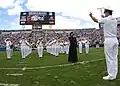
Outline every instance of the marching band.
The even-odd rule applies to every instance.
[[[21,54],[22,56],[21,58],[25,59],[32,51],[33,50],[35,49],[37,52],[39,57],[42,58],[43,56],[43,50],[46,49],[46,52],[51,54],[57,57],[58,57],[60,53],[61,54],[65,53],[67,56],[69,53],[69,49],[70,43],[68,39],[66,40],[59,39],[55,39],[55,38],[46,42],[46,44],[43,44],[43,39],[41,38],[40,37],[36,43],[35,42],[31,42],[26,39],[25,37],[21,37],[20,42],[19,40]],[[9,39],[11,38],[7,38],[5,41],[6,45],[7,58],[10,59],[11,59],[13,51],[13,44],[11,40]],[[86,50],[86,54],[90,53],[89,52],[89,41],[87,40],[79,40],[78,43],[79,53],[82,53],[83,44],[84,45]]]

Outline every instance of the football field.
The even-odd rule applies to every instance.
[[[92,48],[90,48],[90,51],[88,55],[85,54],[85,50],[83,48],[83,54],[78,54],[79,59],[78,63],[74,64],[68,62],[67,60],[68,56],[65,54],[61,54],[57,57],[54,56],[44,51],[44,55],[43,58],[39,58],[36,51],[33,51],[26,59],[22,59],[21,57],[21,53],[18,51],[14,51],[13,56],[14,57],[10,60],[7,60],[6,56],[6,52],[0,52],[0,86],[120,86],[120,74],[118,73],[117,79],[113,81],[106,81],[102,80],[102,77],[107,74],[106,71],[106,67],[104,53],[103,48],[98,49]],[[119,70],[120,68],[120,62],[119,64]],[[118,50],[120,51],[120,49]],[[120,56],[120,52],[119,53]]]

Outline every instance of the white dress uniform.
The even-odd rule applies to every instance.
[[[37,43],[37,48],[38,54],[40,58],[43,56],[43,46],[42,42],[38,40]]]
[[[52,43],[50,41],[49,46],[49,53],[52,54]]]
[[[45,44],[46,48],[46,52],[48,52],[48,43]]]
[[[48,47],[48,51],[51,55],[51,44],[49,42]]]
[[[60,42],[60,53],[64,53],[64,46],[62,42]]]
[[[51,45],[52,49],[51,52],[52,50],[51,54],[55,56],[56,52],[56,41],[58,40],[54,40],[50,43],[52,43],[52,47]]]
[[[50,51],[53,56],[54,54],[54,46],[52,41],[51,46],[51,47]]]
[[[55,56],[58,56],[59,54],[59,46],[57,45],[59,45],[57,40],[55,43]]]
[[[85,46],[86,50],[86,54],[90,53],[89,52],[89,41],[86,41]]]
[[[53,56],[54,50],[53,40],[52,42],[51,40],[50,45],[50,51],[49,49],[50,54],[52,54]]]
[[[70,44],[71,43],[67,42],[67,47],[66,51],[67,49],[66,53],[68,56],[69,52],[69,48]]]
[[[32,49],[27,45],[31,45],[26,41],[28,40],[23,39],[21,40],[20,41],[21,47],[21,51],[22,57],[23,59],[27,57],[32,51]]]
[[[12,45],[11,41],[9,41],[5,40],[6,46],[7,58],[10,59],[11,59],[12,55],[12,49],[9,47]]]
[[[53,41],[52,41],[48,44],[50,45],[49,48],[49,53],[52,54],[53,54]]]
[[[82,43],[83,42],[79,41],[79,53],[82,53]]]
[[[60,42],[58,42],[58,52],[60,55],[61,49]]]
[[[103,18],[99,20],[99,23],[103,23],[104,35],[104,40],[105,38],[104,43],[104,51],[106,59],[107,69],[108,75],[110,79],[115,79],[117,75],[118,71],[118,47],[117,32],[117,20],[111,16],[109,16],[104,18]]]
[[[69,42],[65,42],[64,44],[65,44],[64,48],[65,47],[64,49],[67,55],[69,54]]]
[[[56,50],[55,52],[56,46],[55,41],[53,44],[53,54],[55,57]]]

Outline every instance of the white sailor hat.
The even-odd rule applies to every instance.
[[[108,12],[111,13],[113,12],[113,9],[110,7],[104,7],[104,13]]]

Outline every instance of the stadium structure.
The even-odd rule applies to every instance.
[[[34,39],[35,41],[39,39],[37,38],[41,38],[45,39],[44,42],[45,42],[55,37],[55,38],[66,39],[68,38],[70,32],[75,32],[75,34],[78,40],[81,39],[89,39],[91,47],[92,46],[93,46],[98,39],[101,42],[99,43],[103,45],[103,40],[104,42],[103,35],[103,31],[102,27],[101,29],[92,28],[80,29],[63,29],[65,28],[61,29],[36,29],[38,28],[34,29],[20,30],[0,30],[0,38],[1,42],[0,40],[1,44],[0,42],[1,45],[0,46],[3,47],[5,46],[4,39],[8,38],[7,37],[11,38],[16,41],[16,45],[17,44],[19,39],[23,36],[29,40],[29,39]],[[118,30],[117,34],[119,40],[120,38],[120,34],[119,36],[120,30],[120,17],[116,19],[118,20]],[[34,40],[30,40],[32,41]]]

